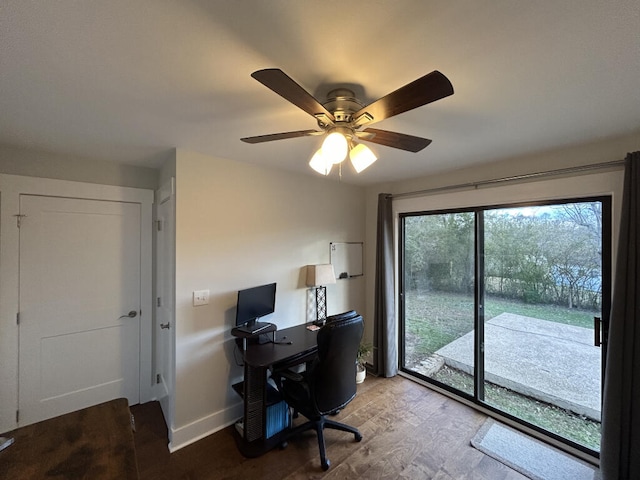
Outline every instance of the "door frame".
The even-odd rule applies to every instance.
[[[153,190],[23,176],[0,174],[0,363],[4,367],[0,369],[0,383],[3,387],[0,391],[0,431],[16,429],[19,396],[18,371],[19,328],[17,322],[17,315],[19,311],[19,230],[17,226],[20,196],[25,194],[96,200],[104,200],[137,203],[141,206],[141,282],[140,351],[140,403],[152,400],[153,391],[152,364],[152,331],[153,327],[152,276],[152,222]]]
[[[573,198],[561,198],[554,200],[495,205],[487,205],[448,210],[437,210],[399,213],[398,222],[398,265],[399,283],[398,334],[399,368],[402,373],[419,378],[428,384],[432,384],[491,412],[499,419],[508,419],[562,442],[595,456],[599,455],[599,450],[593,450],[586,446],[577,444],[570,438],[558,434],[488,402],[485,396],[486,378],[484,344],[486,340],[485,335],[484,310],[489,301],[485,297],[486,277],[484,265],[486,256],[485,247],[485,233],[487,229],[485,222],[485,213],[497,210],[533,207],[553,206],[577,203],[600,202],[602,206],[602,238],[601,242],[602,260],[601,270],[602,292],[600,319],[602,317],[602,343],[600,347],[600,362],[602,366],[600,378],[600,390],[604,388],[604,376],[607,351],[607,329],[611,305],[612,267],[611,263],[612,253],[612,195],[607,195]],[[406,284],[404,272],[406,267],[405,232],[406,219],[433,216],[451,215],[453,214],[465,214],[473,218],[473,234],[469,237],[473,244],[473,278],[473,353],[472,374],[474,387],[472,391],[462,390],[433,379],[404,364],[406,352]]]
[[[175,337],[176,333],[175,320],[175,177],[170,177],[155,193],[155,214],[156,226],[154,230],[155,242],[155,255],[156,275],[155,282],[156,310],[154,328],[155,358],[154,362],[156,370],[156,396],[160,404],[168,430],[169,444],[172,442],[175,405]],[[161,268],[170,273],[163,281],[170,292],[168,298],[162,296],[160,277]],[[162,375],[163,367],[159,362],[162,357],[167,367],[166,378]],[[169,324],[169,329],[163,329],[160,324],[165,319]],[[161,307],[165,308],[166,318],[162,316],[159,311]]]

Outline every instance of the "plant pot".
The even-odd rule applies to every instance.
[[[357,367],[356,376],[356,383],[360,383],[364,382],[366,375],[366,368],[358,363]]]

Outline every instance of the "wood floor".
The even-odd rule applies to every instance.
[[[258,458],[250,459],[243,457],[236,448],[231,426],[172,454],[167,451],[167,432],[158,402],[131,407],[136,423],[135,442],[141,479],[167,480],[260,479],[270,480],[281,479],[422,479],[454,480],[467,479],[490,480],[527,480],[525,477],[472,447],[469,442],[487,418],[483,414],[407,379],[398,376],[388,379],[369,377],[359,386],[356,398],[335,418],[339,421],[358,427],[364,438],[357,444],[351,434],[330,430],[326,432],[327,454],[332,466],[327,472],[321,470],[315,433],[311,431],[292,439],[285,450],[275,449]]]

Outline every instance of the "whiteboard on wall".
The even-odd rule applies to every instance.
[[[335,274],[337,279],[343,279],[355,277],[363,275],[363,242],[357,242],[333,243],[330,243],[330,263],[333,265]]]

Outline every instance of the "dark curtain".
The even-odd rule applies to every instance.
[[[640,479],[640,284],[638,276],[640,271],[638,252],[640,248],[640,186],[639,182],[640,152],[636,152],[627,155],[625,162],[625,173],[621,220],[609,331],[608,346],[603,397],[601,451],[601,469],[604,480],[621,480]]]
[[[387,377],[396,375],[398,366],[395,310],[394,267],[394,241],[393,228],[392,197],[388,194],[378,194],[378,209],[376,255],[375,298],[373,352],[374,369],[376,374]]]

